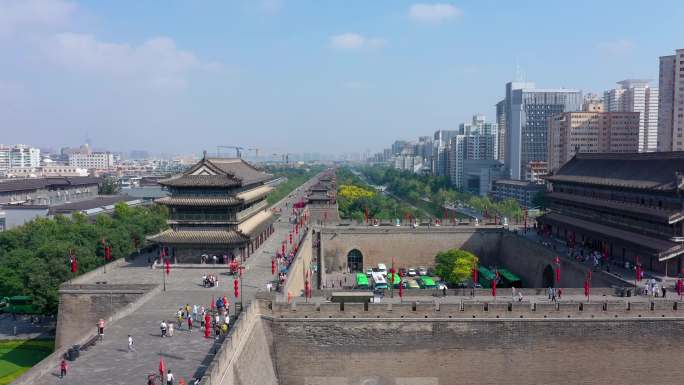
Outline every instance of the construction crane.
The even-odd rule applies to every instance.
[[[234,149],[236,153],[236,157],[239,158],[241,158],[243,147],[237,146],[217,146],[217,156],[220,156],[220,150],[223,149]]]

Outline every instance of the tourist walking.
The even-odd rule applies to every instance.
[[[164,320],[162,320],[160,324],[161,336],[163,338],[167,336],[167,330],[168,326]]]
[[[191,333],[192,332],[193,320],[193,318],[189,316],[188,317],[187,319],[188,329]]]
[[[169,337],[173,337],[174,331],[174,324],[171,322],[169,322],[168,325],[168,335]]]
[[[98,335],[100,340],[102,340],[103,339],[105,323],[104,319],[99,319],[97,326],[98,328]]]
[[[62,359],[61,363],[60,361],[60,378],[62,378],[67,375],[68,364],[67,363],[65,359]]]
[[[171,371],[172,370],[168,370],[166,377],[166,384],[169,385],[173,385],[174,380],[175,380],[174,376]]]
[[[133,344],[133,339],[131,335],[129,333],[128,338],[128,351],[135,351]]]
[[[198,307],[195,303],[193,306],[192,313],[192,315],[195,321],[198,321]]]

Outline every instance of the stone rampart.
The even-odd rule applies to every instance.
[[[311,265],[313,259],[312,236],[310,229],[304,236],[301,241],[295,258],[288,270],[287,278],[282,292],[286,297],[289,292],[294,296],[298,296],[303,295],[305,279],[305,269]]]
[[[59,304],[55,345],[56,350],[76,344],[84,334],[92,334],[96,329],[96,325],[99,319],[120,319],[122,312],[158,286],[154,284],[78,284],[68,283],[61,286],[59,292]]]
[[[271,329],[275,366],[279,385],[422,384],[608,384],[679,384],[680,343],[684,335],[684,304],[670,301],[656,301],[635,312],[628,310],[630,303],[589,302],[543,303],[464,302],[460,304],[425,305],[421,304],[339,304],[323,303],[310,306],[274,304],[272,310],[264,310],[263,317]],[[663,306],[661,311],[649,309]]]
[[[68,284],[63,284],[60,288],[60,303],[58,312],[57,333],[54,352],[45,358],[11,383],[15,385],[32,385],[40,378],[47,375],[57,367],[63,356],[70,347],[75,344],[84,345],[97,336],[96,323],[100,318],[104,319],[107,325],[131,314],[151,298],[158,294],[161,289],[159,285],[147,285],[143,284],[125,285]],[[99,314],[85,314],[89,311],[99,311]]]
[[[328,319],[332,318],[351,319],[401,319],[405,318],[440,319],[570,319],[676,318],[684,319],[684,302],[661,300],[651,302],[635,301],[621,301],[557,302],[512,302],[504,300],[482,302],[463,300],[459,303],[442,304],[433,302],[381,303],[297,303],[287,304],[275,302],[270,310],[264,311],[263,315],[278,319]]]

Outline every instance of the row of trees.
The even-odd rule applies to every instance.
[[[279,201],[295,189],[314,176],[322,171],[325,167],[321,166],[314,166],[306,168],[300,167],[272,167],[265,167],[265,171],[272,174],[276,177],[283,177],[287,178],[287,181],[277,186],[268,196],[267,201],[269,204],[273,204]]]
[[[397,218],[401,219],[410,214],[414,218],[418,216],[418,211],[410,206],[384,194],[376,192],[373,188],[352,172],[347,167],[337,168],[338,197],[337,198],[339,210],[341,217],[358,221],[364,221],[367,210],[369,218],[384,220],[392,220]]]
[[[46,314],[55,314],[58,306],[58,286],[74,276],[68,263],[70,251],[75,254],[78,264],[78,271],[76,275],[92,270],[105,263],[102,242],[103,238],[111,249],[111,258],[122,258],[132,253],[144,243],[145,236],[155,233],[165,228],[168,215],[167,209],[163,206],[154,205],[150,207],[130,207],[122,203],[116,205],[112,215],[100,214],[92,221],[82,214],[74,214],[69,217],[58,215],[51,219],[39,218],[19,227],[0,233],[0,292],[3,296],[26,295],[32,296],[35,304]]]
[[[443,216],[442,208],[446,205],[455,203],[464,205],[492,216],[507,217],[513,219],[521,219],[524,213],[516,200],[510,199],[500,202],[495,202],[487,197],[481,197],[457,190],[451,186],[448,178],[428,175],[421,175],[411,172],[380,166],[368,166],[361,169],[363,173],[372,183],[386,186],[394,194],[413,203],[429,201],[432,205],[432,214],[437,217]]]

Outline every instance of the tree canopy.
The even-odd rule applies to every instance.
[[[436,257],[435,273],[444,280],[452,284],[457,284],[465,281],[470,277],[472,269],[477,266],[479,260],[477,256],[467,251],[459,249],[450,249],[445,251],[438,253]]]
[[[78,274],[84,273],[104,264],[102,238],[111,248],[111,257],[115,259],[127,256],[136,250],[136,243],[142,245],[146,235],[155,233],[166,227],[167,211],[165,207],[156,205],[149,207],[130,207],[123,203],[119,203],[111,216],[102,213],[92,220],[77,212],[69,217],[59,215],[52,218],[39,218],[18,227],[0,233],[0,296],[31,295],[35,303],[45,314],[56,313],[58,304],[58,286],[72,277],[68,263],[69,252],[73,251],[76,256],[78,264]]]

